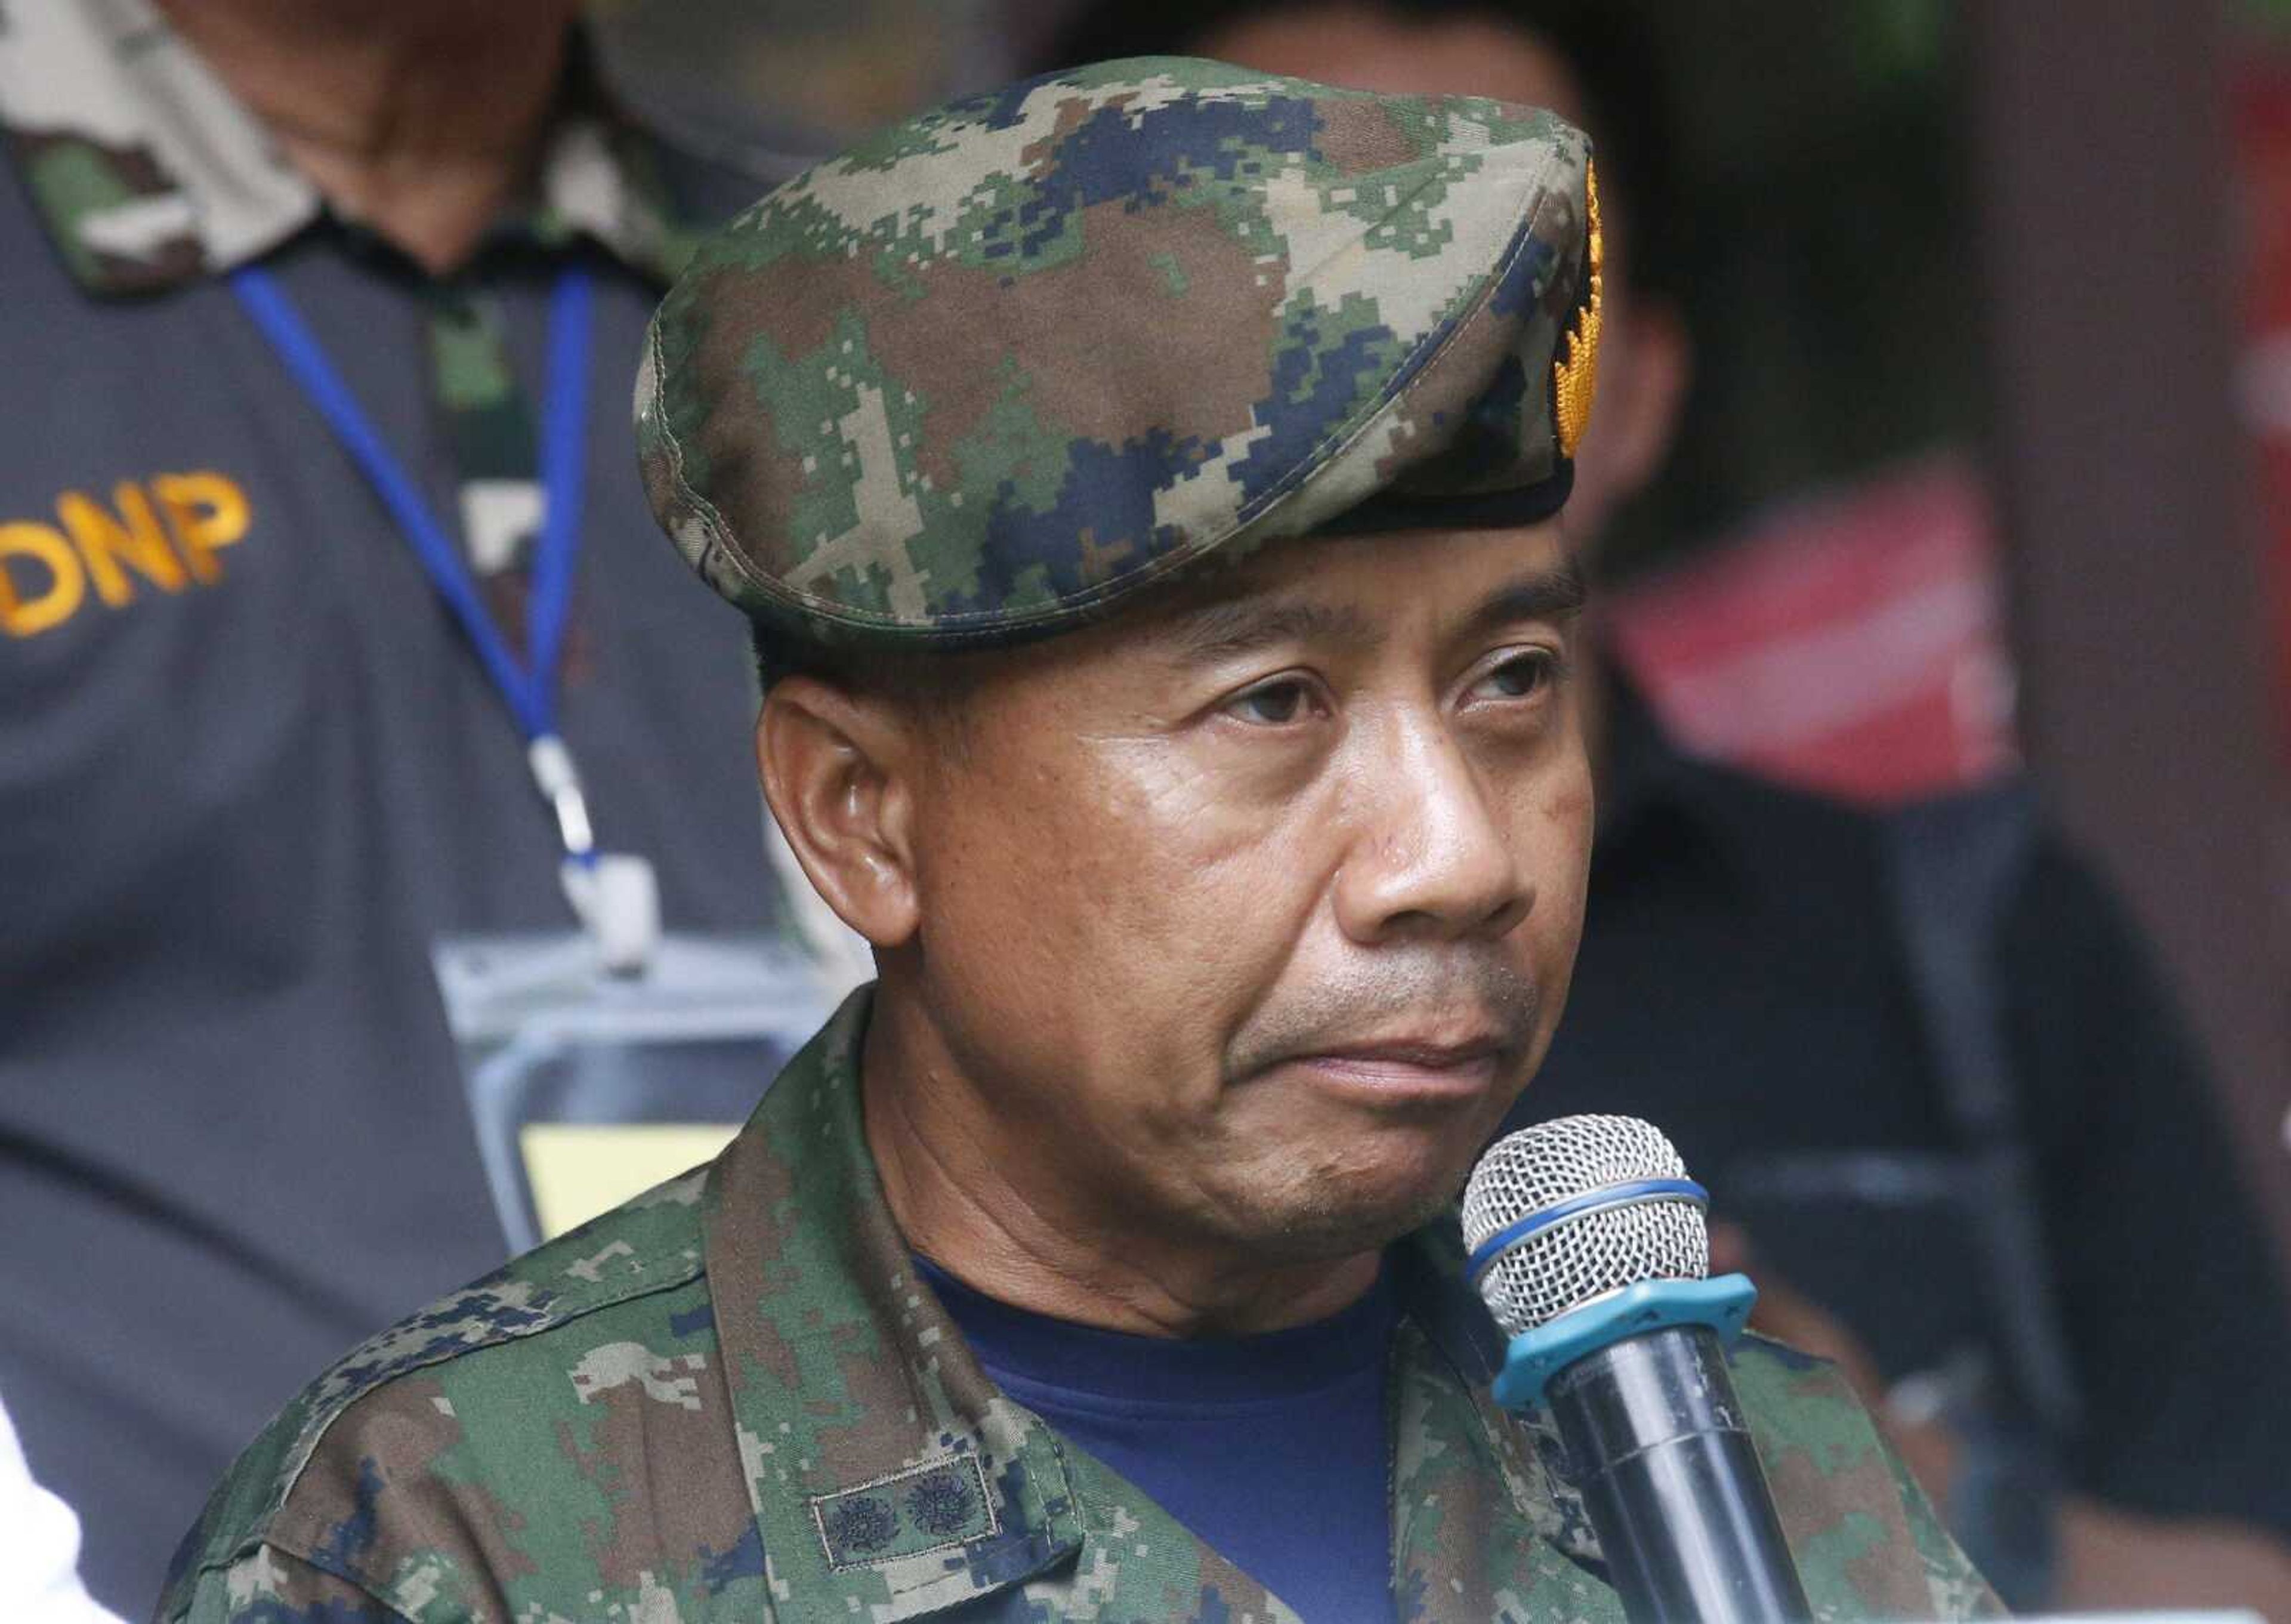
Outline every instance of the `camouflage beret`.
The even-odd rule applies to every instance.
[[[711,587],[752,615],[814,640],[893,639],[908,645],[1005,641],[1065,628],[1216,550],[1342,527],[1533,521],[1563,502],[1592,390],[1598,323],[1596,213],[1587,138],[1547,112],[1468,97],[1403,98],[1326,87],[1195,60],[1140,58],[1052,75],[921,115],[792,179],[703,244],[655,315],[636,404],[645,479],[659,521]]]

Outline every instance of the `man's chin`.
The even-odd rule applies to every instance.
[[[1272,1261],[1299,1262],[1338,1259],[1383,1248],[1438,1218],[1453,1202],[1458,1189],[1443,1170],[1438,1176],[1405,1178],[1332,1177],[1314,1186],[1288,1193],[1293,1199],[1265,1202],[1250,1215],[1251,1239]]]

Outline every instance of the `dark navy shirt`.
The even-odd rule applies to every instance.
[[[1014,1399],[1048,1421],[1060,1435],[1136,1483],[1212,1548],[1259,1580],[1311,1624],[1387,1624],[1392,1617],[1387,1366],[1398,1306],[1386,1279],[1355,1306],[1325,1321],[1265,1336],[1232,1339],[1176,1340],[1122,1334],[1037,1315],[990,1298],[921,1258],[918,1264],[989,1376]]]

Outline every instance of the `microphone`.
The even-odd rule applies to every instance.
[[[1812,1616],[1725,1364],[1723,1344],[1738,1337],[1756,1292],[1742,1274],[1708,1279],[1707,1192],[1690,1179],[1674,1147],[1652,1124],[1623,1116],[1580,1114],[1507,1134],[1483,1155],[1466,1187],[1461,1216],[1472,1279],[1511,1345],[1493,1395],[1507,1410],[1547,1409],[1564,1448],[1564,1475],[1582,1496],[1627,1616],[1636,1624],[1687,1619],[1715,1624],[1806,1620]]]

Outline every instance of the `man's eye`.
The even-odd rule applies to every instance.
[[[1553,684],[1559,675],[1559,657],[1547,649],[1526,650],[1498,665],[1483,680],[1483,686],[1499,696],[1506,698],[1530,698]]]
[[[1253,687],[1234,698],[1227,709],[1242,720],[1262,725],[1279,726],[1293,723],[1307,714],[1312,699],[1306,684],[1299,679],[1283,679]]]

